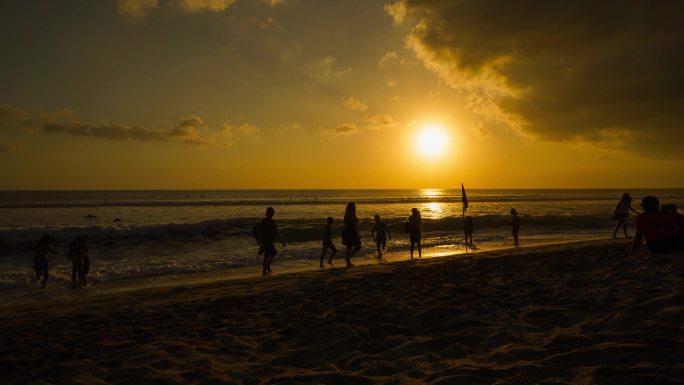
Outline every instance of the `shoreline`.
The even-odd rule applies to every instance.
[[[38,288],[38,284],[24,288],[2,289],[0,293],[5,298],[0,303],[0,309],[8,309],[42,303],[49,296],[50,301],[71,301],[83,297],[89,298],[117,293],[152,289],[196,286],[229,281],[249,279],[268,279],[272,277],[261,277],[260,265],[229,268],[210,271],[147,275],[93,283],[86,288],[72,289],[68,286],[51,287],[49,282],[47,290]],[[526,250],[547,246],[577,244],[606,241],[612,243],[623,241],[622,239],[607,239],[603,237],[588,236],[580,240],[572,239],[557,241],[541,241],[516,247],[512,245],[480,249],[468,249],[469,253],[448,251],[444,252],[429,251],[421,260],[415,257],[414,261],[438,258],[462,258],[474,255],[483,255],[504,251]],[[340,269],[344,270],[344,249],[340,248],[334,260],[335,264],[332,267],[326,264],[324,269],[318,268],[318,259],[289,261],[279,265],[274,265],[277,276],[309,272],[321,272]],[[356,267],[372,265],[383,265],[407,261],[411,261],[408,250],[393,251],[379,263],[375,255],[365,257],[357,256],[352,259]]]

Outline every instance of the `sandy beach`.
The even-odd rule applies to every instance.
[[[594,241],[503,250],[456,257],[446,257],[359,266],[352,269],[332,269],[199,283],[183,282],[170,286],[125,291],[92,287],[56,298],[33,298],[30,302],[3,307],[0,312],[0,384],[68,383],[73,384],[174,384],[178,383],[235,384],[317,383],[322,384],[470,384],[588,383],[651,384],[684,383],[684,254],[652,255],[644,251],[626,257],[627,241]]]

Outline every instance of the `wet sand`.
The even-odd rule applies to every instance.
[[[140,384],[213,383],[258,384],[293,383],[350,384],[587,383],[684,383],[684,253],[655,256],[643,251],[627,257],[628,242],[610,240],[551,245],[479,253],[470,256],[445,257],[358,266],[352,269],[332,269],[218,281],[177,280],[171,285],[143,285],[137,290],[115,290],[111,287],[83,289],[0,308],[0,383]]]

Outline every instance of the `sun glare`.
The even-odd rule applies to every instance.
[[[416,140],[417,150],[424,156],[430,158],[435,158],[444,154],[446,150],[449,138],[441,126],[436,124],[425,125],[418,134]]]

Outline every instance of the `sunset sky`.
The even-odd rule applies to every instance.
[[[369,188],[458,188],[462,180],[472,188],[519,188],[684,187],[684,1],[409,0],[392,1],[256,0],[5,0],[0,7],[0,189]],[[429,156],[419,145],[419,136],[430,129],[443,133],[444,154]]]

